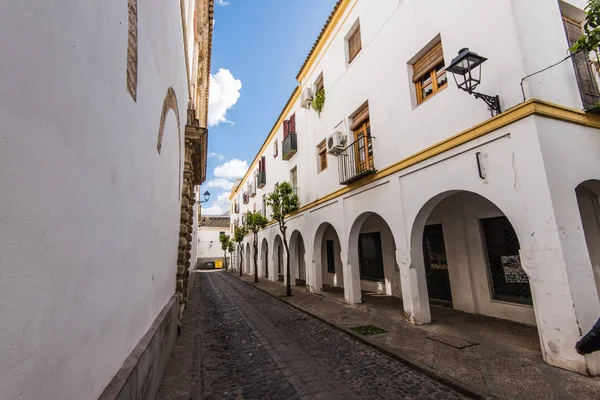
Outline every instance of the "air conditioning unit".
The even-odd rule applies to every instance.
[[[344,148],[346,141],[345,135],[341,132],[336,131],[328,138],[327,143],[327,153],[336,155],[339,154]]]
[[[308,109],[310,107],[313,100],[313,94],[311,89],[309,88],[305,88],[301,96],[301,107]]]

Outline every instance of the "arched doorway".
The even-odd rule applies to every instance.
[[[422,315],[416,322],[424,323],[441,318],[444,312],[433,307],[441,304],[465,312],[474,313],[535,325],[535,319],[529,278],[521,264],[519,239],[509,219],[494,203],[475,193],[463,191],[455,191],[438,195],[425,204],[417,216],[412,228],[410,258],[416,272],[416,281],[407,283],[413,286],[406,291],[419,294]]]
[[[325,222],[320,225],[315,234],[314,249],[315,249],[314,260],[317,276],[315,280],[316,286],[313,290],[320,291],[327,291],[336,292],[336,288],[342,289],[341,294],[343,294],[344,281],[343,276],[343,265],[341,259],[341,244],[337,233],[335,229],[330,223]]]
[[[291,266],[290,270],[291,274],[291,283],[299,286],[306,286],[306,274],[305,251],[304,242],[301,233],[297,230],[292,232],[290,239],[290,260]]]
[[[283,242],[279,234],[275,236],[272,252],[273,278],[273,280],[277,279],[279,281],[284,282],[284,277],[285,259]]]
[[[600,298],[600,180],[588,180],[578,185],[575,190],[582,224],[591,264],[594,275],[598,295]]]
[[[264,277],[268,279],[269,278],[268,257],[268,243],[266,238],[263,238],[261,246],[261,260],[262,264],[261,268],[261,272]]]
[[[352,269],[352,274],[360,279],[360,290],[373,294],[401,297],[399,271],[395,256],[396,247],[392,232],[388,224],[379,214],[372,212],[366,212],[357,217],[352,226],[349,237],[348,248],[349,263]],[[356,294],[353,302],[360,302],[361,297],[356,298]]]
[[[246,248],[246,253],[245,260],[246,258],[245,267],[245,272],[248,274],[250,274],[252,270],[251,263],[251,247],[250,243],[247,243]]]

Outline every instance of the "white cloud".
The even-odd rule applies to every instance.
[[[213,188],[220,188],[224,190],[228,190],[230,191],[234,183],[226,179],[221,178],[217,178],[207,181],[205,185],[208,187]]]
[[[231,179],[242,178],[245,174],[248,168],[248,162],[237,159],[233,159],[219,166],[214,169],[214,176],[221,178]]]
[[[202,207],[202,215],[219,215],[229,210],[230,206],[229,197],[229,192],[225,192],[218,195],[217,199],[213,201],[209,207]]]
[[[216,0],[217,5],[224,6],[225,6],[229,5],[229,1],[223,0]]]
[[[209,126],[215,126],[222,122],[231,123],[226,116],[228,110],[236,104],[240,96],[240,91],[242,87],[242,82],[234,77],[228,69],[221,68],[216,74],[212,74],[210,78],[209,108],[208,113],[208,122]]]
[[[226,157],[221,154],[214,152],[209,152],[208,154],[208,158],[216,158],[221,161],[225,159],[225,158]]]

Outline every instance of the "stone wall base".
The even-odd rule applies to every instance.
[[[173,295],[167,304],[159,314],[148,331],[127,358],[120,369],[102,393],[98,400],[152,400],[156,398],[167,363],[177,335],[178,315],[179,300],[177,295]]]

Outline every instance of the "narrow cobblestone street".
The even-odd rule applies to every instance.
[[[198,273],[195,288],[197,310],[190,308],[187,312],[199,312],[199,317],[194,353],[202,355],[194,357],[192,370],[201,375],[200,379],[175,376],[187,372],[174,367],[174,359],[181,356],[176,349],[169,364],[159,399],[393,399],[456,399],[464,396],[388,357],[282,302],[238,280],[219,272]],[[188,392],[179,387],[180,382],[196,381],[198,387]]]

